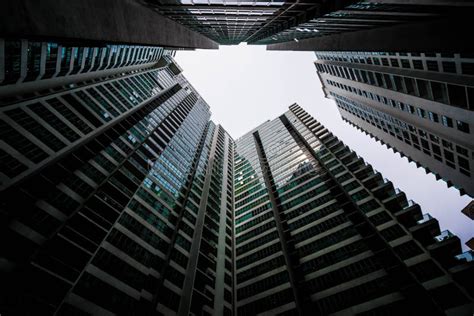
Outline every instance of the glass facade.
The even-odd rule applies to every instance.
[[[296,104],[278,118],[263,124],[235,141],[221,126],[210,121],[210,108],[184,76],[172,57],[174,52],[155,47],[105,45],[99,48],[60,45],[59,43],[4,40],[0,43],[9,56],[1,55],[0,120],[0,314],[77,315],[158,315],[357,314],[438,314],[468,310],[474,290],[468,276],[473,274],[472,255],[462,254],[459,239],[448,231],[441,232],[437,221],[410,200]],[[458,118],[412,105],[413,112],[468,135],[470,122],[458,123]],[[470,155],[467,147],[443,147],[443,158],[458,162],[467,173],[471,169],[460,158]],[[385,120],[386,124],[394,120],[340,97],[340,107],[352,106]],[[444,145],[447,139],[437,139]]]
[[[74,84],[58,87],[22,98],[9,99],[1,108],[1,199],[2,203],[1,238],[1,311],[10,312],[69,315],[98,314],[232,314],[233,286],[232,256],[233,188],[233,162],[234,142],[221,126],[216,126],[210,119],[210,108],[184,77],[172,58],[173,52],[156,47],[116,46],[110,45],[102,48],[64,47],[47,43],[47,50],[30,51],[33,64],[50,54],[60,53],[55,74],[67,80],[84,70],[95,75],[91,81],[82,77]],[[21,47],[31,42],[22,40],[17,52],[21,55]],[[87,61],[85,56],[91,56],[90,67],[82,67]],[[71,65],[64,73],[58,65]],[[37,82],[50,79],[33,75]],[[17,67],[7,58],[8,69]],[[114,68],[117,72],[109,73],[106,68]],[[28,84],[18,81],[18,77],[13,85]],[[2,87],[9,88],[9,82],[4,81]]]
[[[351,32],[385,27],[443,18],[450,14],[458,14],[461,9],[462,5],[456,4],[429,2],[422,5],[397,1],[393,3],[370,1],[333,1],[321,3],[310,1],[293,1],[271,0],[248,1],[216,0],[211,1],[203,0],[136,0],[140,3],[182,24],[187,27],[204,35],[221,44],[238,44],[242,42],[253,44],[271,44],[297,41],[309,38],[334,35],[347,32]]]
[[[147,46],[116,45],[88,46],[79,46],[65,43],[27,40],[0,39],[0,106],[3,106],[41,95],[45,95],[83,85],[89,80],[98,82],[123,72],[129,72],[153,67],[164,54],[174,54],[174,52],[159,47]]]
[[[436,236],[441,234],[436,220],[431,218],[424,222],[419,205],[406,200],[405,194],[397,189],[320,124],[297,105],[292,105],[288,111],[278,118],[263,124],[236,141],[235,176],[235,237],[236,309],[238,315],[252,315],[263,313],[287,315],[296,314],[359,314],[416,313],[417,305],[423,305],[420,310],[442,313],[457,305],[469,304],[472,298],[467,282],[455,281],[432,286],[435,279],[446,277],[451,278],[452,268],[460,264],[454,258],[443,260],[432,252],[432,247],[438,247]],[[452,250],[461,252],[459,239],[451,234],[443,242],[451,239],[456,245]],[[451,297],[440,297],[438,293],[446,293],[452,289]],[[457,303],[451,303],[455,295]]]
[[[468,194],[474,197],[474,185],[472,169],[474,162],[474,145],[472,136],[474,123],[471,104],[474,99],[472,83],[472,75],[469,70],[474,61],[471,57],[465,54],[356,52],[316,52],[317,60],[315,64],[323,85],[327,97],[334,99],[343,118],[400,152],[435,174],[460,190],[461,194]]]

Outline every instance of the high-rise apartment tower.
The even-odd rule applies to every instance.
[[[466,279],[474,270],[473,262],[467,263],[462,258],[472,258],[472,253],[461,254],[460,240],[447,231],[441,232],[437,221],[428,214],[422,214],[419,205],[407,200],[405,195],[301,108],[293,104],[289,110],[278,118],[268,121],[236,140],[235,176],[235,300],[237,315],[254,315],[266,313],[272,315],[408,315],[431,314],[467,315],[472,314],[474,289],[471,282]]]
[[[8,54],[2,57],[3,73],[0,89],[2,95],[0,113],[1,134],[0,239],[0,313],[58,315],[157,314],[232,314],[232,202],[233,142],[224,129],[210,121],[210,108],[184,77],[168,51],[158,47],[111,45],[99,47],[70,46],[54,42],[12,41],[3,42]]]
[[[315,64],[326,96],[335,101],[343,119],[378,139],[383,143],[404,155],[440,178],[459,189],[462,194],[474,195],[474,60],[471,55],[459,54],[359,52],[316,52],[317,58]]]

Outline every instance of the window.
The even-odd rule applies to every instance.
[[[66,100],[68,104],[70,104],[72,108],[78,112],[93,125],[96,127],[103,125],[103,123],[75,98],[70,94],[65,94],[61,96],[64,100]]]
[[[457,129],[465,133],[470,133],[469,124],[466,123],[462,121],[456,120],[456,123]]]
[[[450,142],[443,140],[442,141],[443,147],[448,148],[452,150],[454,149],[453,144]]]
[[[454,163],[454,154],[452,152],[445,149],[444,151],[444,155],[447,161],[448,159],[449,161]]]
[[[413,60],[413,65],[415,69],[423,69],[423,65],[421,60]]]
[[[105,282],[88,273],[84,273],[79,280],[75,288],[75,292],[79,295],[108,309],[115,313],[121,313],[128,314],[133,313],[134,308],[138,305],[136,300],[128,295]]]
[[[405,83],[405,86],[408,94],[413,95],[415,95],[415,84],[414,79],[407,77],[402,77]]]
[[[107,273],[116,277],[122,281],[140,291],[143,287],[145,283],[148,276],[147,276],[133,267],[109,252],[102,248],[101,248],[96,255],[92,261],[92,264],[100,268]]]
[[[399,255],[402,260],[406,260],[407,259],[423,253],[422,249],[413,241],[409,241],[393,248],[395,252]]]
[[[70,142],[73,142],[79,138],[79,135],[55,115],[51,112],[43,105],[39,103],[34,104],[27,106],[48,124],[62,135],[66,137]]]
[[[30,160],[37,163],[43,160],[49,156],[46,153],[32,142],[20,133],[4,122],[0,120],[0,139],[1,139],[18,151]]]
[[[435,143],[439,143],[439,137],[432,134],[429,134],[429,137],[431,141]]]
[[[430,151],[429,142],[422,138],[420,139],[421,143],[421,144],[423,148],[423,152],[429,155],[430,155]]]
[[[395,89],[400,92],[404,92],[403,84],[402,81],[402,77],[394,75],[393,78],[395,86]]]
[[[468,100],[469,100],[468,102],[470,106],[471,109],[474,109],[474,88],[470,87],[467,87]]]
[[[439,119],[438,114],[434,113],[430,111],[429,110],[428,115],[429,119],[434,122],[439,122]]]
[[[370,217],[369,219],[372,223],[373,225],[378,226],[384,223],[388,222],[392,220],[392,218],[387,212],[383,211],[382,211]]]
[[[445,103],[447,102],[447,91],[446,84],[432,81],[429,83],[431,84],[431,88],[433,95],[433,99],[438,102]]]
[[[458,156],[458,162],[460,167],[464,169],[469,171],[470,170],[469,161],[466,159],[462,157]]]
[[[416,108],[417,115],[422,118],[426,118],[426,111],[420,108]]]
[[[25,165],[9,154],[1,149],[0,150],[0,171],[9,177],[12,178],[16,176],[26,170],[28,169]]]
[[[473,75],[474,75],[474,63],[462,63],[461,66],[462,70],[462,74]]]
[[[294,296],[291,288],[289,288],[270,295],[264,297],[252,302],[238,308],[238,314],[245,315],[255,315],[271,309],[275,307],[275,303],[277,302],[282,305],[290,302],[294,300]],[[179,302],[179,298],[177,301]]]
[[[424,282],[435,278],[444,275],[442,271],[432,260],[428,260],[418,264],[411,266],[410,269],[415,275],[420,282]]]
[[[409,60],[405,59],[401,59],[401,63],[403,68],[411,68],[410,65]]]
[[[71,110],[57,98],[53,98],[46,101],[47,102],[57,111],[72,124],[83,133],[86,134],[92,131],[92,129],[80,118]]]
[[[385,82],[387,90],[388,89],[394,90],[393,89],[392,81],[391,79],[392,75],[383,74],[385,75],[383,75]]]
[[[261,237],[255,240],[238,247],[236,252],[238,256],[251,250],[261,246],[270,242],[278,239],[278,232],[274,231]],[[270,211],[269,214],[273,214]]]
[[[363,199],[368,196],[369,196],[368,192],[365,190],[361,190],[351,195],[352,200],[357,201],[359,201]]]
[[[244,299],[251,296],[255,295],[259,293],[275,287],[289,281],[289,275],[287,271],[282,271],[282,272],[272,275],[266,278],[250,284],[237,290],[238,299]]]
[[[283,256],[279,256],[256,266],[246,270],[238,274],[237,277],[239,283],[247,281],[267,272],[272,270],[285,264],[285,261]]]
[[[466,92],[465,87],[458,85],[448,84],[448,92],[450,104],[456,106],[464,108],[467,108],[467,103]]]
[[[441,156],[441,150],[439,146],[434,144],[431,144],[434,155],[435,154],[439,156]]]
[[[427,67],[429,71],[436,71],[440,70],[438,68],[438,62],[435,60],[427,60]]]
[[[443,61],[442,63],[444,72],[455,73],[456,73],[456,66],[454,62],[449,62]]]
[[[281,243],[276,243],[269,246],[258,251],[252,253],[247,256],[244,257],[237,260],[236,265],[239,269],[261,259],[265,258],[281,250]]]
[[[373,199],[366,202],[364,203],[359,206],[360,209],[365,213],[369,212],[375,209],[380,207],[380,204]]]
[[[19,108],[11,110],[4,112],[13,119],[16,123],[20,125],[26,130],[32,134],[42,142],[44,143],[53,150],[57,152],[66,146],[60,139],[53,134],[46,128],[35,120],[25,112]]]
[[[418,96],[424,98],[428,99],[429,98],[428,89],[428,81],[417,79],[416,82],[417,82],[418,90]]]
[[[456,152],[467,157],[469,157],[468,150],[460,146],[456,145]]]
[[[453,127],[453,122],[451,118],[444,116],[442,116],[442,124],[447,127]]]
[[[385,229],[380,231],[380,232],[384,238],[388,241],[391,241],[399,238],[407,234],[405,232],[400,225],[396,224]]]

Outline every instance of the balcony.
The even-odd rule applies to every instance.
[[[456,259],[463,262],[470,262],[474,261],[474,251],[470,250],[455,256]]]
[[[453,279],[466,289],[472,293],[474,293],[474,282],[472,282],[472,277],[474,274],[474,251],[470,250],[463,253],[459,254],[454,257],[455,262],[453,267],[448,270],[452,274]]]
[[[418,224],[420,224],[433,218],[428,214],[424,214],[427,216],[425,219],[421,213],[421,209],[419,205],[412,200],[408,200],[406,205],[399,211],[393,214],[397,217],[399,222],[405,226],[405,227],[410,228]]]
[[[382,200],[386,200],[397,194],[396,190],[398,190],[393,187],[393,183],[386,179],[380,179],[380,184],[376,187],[372,189],[373,194],[379,199]]]
[[[449,230],[445,230],[434,237],[435,243],[431,245],[427,248],[432,256],[434,258],[443,266],[447,269],[449,269],[459,264],[455,257],[461,252],[461,243],[459,238],[453,234]]]
[[[377,188],[384,183],[384,181],[381,174],[377,172],[373,173],[375,174],[369,174],[366,178],[362,180],[364,186],[372,191]]]
[[[434,243],[434,237],[440,235],[440,230],[438,221],[434,218],[428,218],[427,216],[426,220],[410,228],[410,231],[415,239],[419,241],[422,245],[426,246],[430,245]]]
[[[422,219],[418,220],[417,223],[418,224],[422,224],[429,221],[430,220],[434,218],[428,213],[426,213],[424,214],[423,215]]]
[[[439,235],[434,237],[434,238],[436,241],[437,242],[442,242],[450,238],[451,238],[456,236],[449,231],[450,230],[445,230]],[[432,218],[431,215],[430,217]],[[427,215],[429,215],[428,213]]]
[[[382,201],[387,209],[388,209],[393,213],[395,213],[402,209],[407,205],[407,201],[405,193],[400,190],[401,189],[395,188],[394,188],[391,195]]]
[[[370,175],[377,172],[372,168],[372,166],[368,164],[364,164],[357,170],[353,171],[353,174],[360,180],[361,180],[365,179]]]

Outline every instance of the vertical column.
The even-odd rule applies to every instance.
[[[224,143],[223,172],[223,177],[221,187],[221,197],[219,229],[217,256],[216,273],[215,286],[214,311],[215,315],[224,315],[224,299],[225,265],[225,249],[226,245],[225,241],[226,233],[226,215],[227,209],[226,205],[227,201],[227,196],[228,166],[228,161],[230,158],[230,154],[228,149],[229,143],[229,137],[226,133]],[[221,130],[220,125],[218,130]]]
[[[189,261],[187,270],[183,286],[183,290],[181,302],[178,311],[178,315],[189,315],[191,304],[192,295],[194,287],[194,283],[200,248],[206,211],[207,202],[212,175],[212,167],[214,163],[214,158],[216,150],[218,137],[218,128],[216,128],[213,136],[205,180],[197,219],[193,236],[193,242],[190,250]]]
[[[278,197],[276,192],[273,178],[268,161],[258,131],[253,134],[264,180],[269,194],[269,195],[273,213],[277,228],[278,234],[282,247],[282,249],[289,276],[289,279],[295,299],[296,308],[300,315],[304,315],[304,312],[296,278],[293,264],[290,257],[288,247],[288,242],[283,228],[277,201]]]
[[[2,83],[5,77],[5,41],[4,39],[0,39],[0,83]]]

